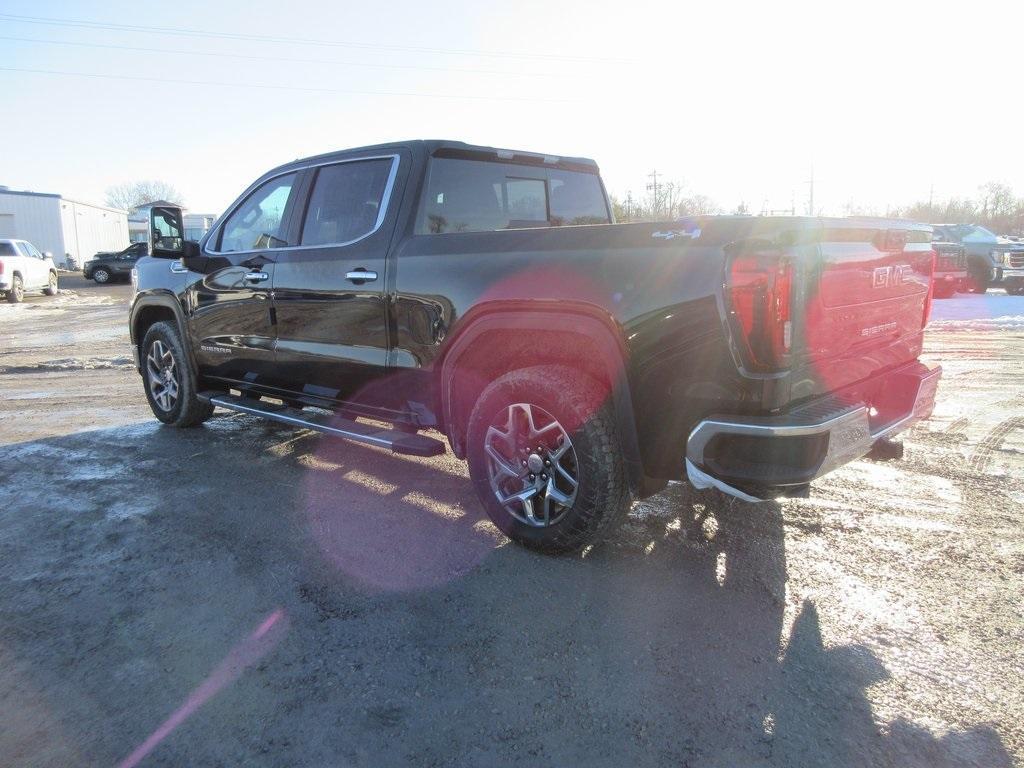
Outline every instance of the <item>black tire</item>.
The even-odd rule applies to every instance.
[[[933,294],[936,299],[947,299],[953,297],[956,292],[955,284],[946,283],[936,283]]]
[[[98,267],[92,272],[92,279],[98,284],[105,284],[110,282],[111,278],[111,274],[106,268]]]
[[[1007,285],[1005,289],[1008,295],[1020,296],[1024,294],[1024,285],[1018,284],[1016,285]]]
[[[21,275],[15,274],[12,278],[11,288],[7,293],[7,298],[8,302],[13,304],[22,302],[24,298],[24,285]]]
[[[44,289],[44,293],[49,296],[56,296],[59,292],[58,277],[55,272],[50,272],[48,286]]]
[[[470,474],[478,496],[494,524],[512,540],[531,549],[548,553],[571,552],[599,542],[619,525],[630,508],[631,498],[617,430],[606,388],[574,369],[560,366],[538,366],[508,373],[486,387],[475,404],[468,425],[468,454]],[[526,403],[539,413],[558,422],[558,435],[568,435],[572,452],[570,467],[575,467],[577,484],[572,505],[557,505],[558,515],[548,517],[549,525],[540,526],[520,520],[499,502],[492,480],[495,463],[486,452],[485,445],[491,426],[503,422],[511,409]],[[522,484],[511,489],[527,488],[528,477],[513,479],[498,472],[508,482]],[[518,468],[525,459],[509,461],[523,474],[530,470]],[[517,458],[522,448],[510,447],[507,454]],[[542,439],[558,442],[551,431]],[[540,455],[555,459],[555,454],[541,451]],[[528,449],[531,460],[534,449],[532,445]],[[559,478],[551,469],[551,480]]]
[[[196,380],[176,327],[168,322],[156,322],[148,329],[143,340],[141,359],[143,381],[147,399],[154,414],[158,420],[171,426],[182,428],[198,426],[212,415],[215,406],[196,397]],[[176,385],[173,399],[167,392],[165,371],[170,371]],[[151,356],[162,364],[155,366]]]
[[[967,282],[967,292],[977,294],[983,294],[987,292],[990,282],[987,270],[974,270],[969,275]]]

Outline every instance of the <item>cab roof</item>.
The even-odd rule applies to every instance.
[[[392,152],[404,149],[431,157],[461,157],[472,159],[553,166],[569,170],[578,170],[591,173],[598,173],[598,165],[593,159],[581,157],[557,155],[468,144],[460,141],[437,139],[416,139],[350,148],[298,159],[282,165],[269,173],[275,173],[306,165],[324,163],[354,155],[375,152]]]

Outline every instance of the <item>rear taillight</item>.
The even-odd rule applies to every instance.
[[[750,369],[762,371],[778,370],[787,366],[792,344],[792,292],[793,270],[791,261],[776,253],[759,253],[739,255],[731,261],[726,287],[733,322]]]
[[[926,326],[929,320],[933,300],[935,280],[936,264],[938,255],[935,249],[930,250],[930,271],[928,277],[928,291],[925,301],[922,327]]]
[[[4,265],[2,260],[0,260],[0,275],[2,275],[4,270]]]

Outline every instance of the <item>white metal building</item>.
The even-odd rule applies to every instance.
[[[0,238],[19,238],[31,242],[41,251],[52,253],[56,265],[78,268],[98,251],[115,251],[125,248],[129,243],[127,213],[121,210],[67,199],[57,194],[16,191],[0,187]],[[68,263],[69,258],[73,260],[73,264]]]

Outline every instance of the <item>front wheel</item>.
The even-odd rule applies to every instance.
[[[104,284],[109,282],[111,278],[111,275],[109,271],[103,268],[97,268],[93,273],[93,279],[98,284]]]
[[[955,295],[956,291],[955,283],[940,282],[942,283],[936,283],[934,289],[934,297],[938,299],[948,299]]]
[[[469,468],[474,487],[491,520],[511,539],[531,549],[550,553],[574,551],[599,540],[621,522],[632,503],[607,388],[567,366],[540,366],[509,372],[486,387],[473,409],[468,428]]]
[[[19,303],[23,301],[24,297],[24,284],[20,275],[14,275],[12,279],[11,289],[7,293],[7,300],[11,303]]]
[[[48,286],[44,290],[44,294],[51,296],[57,295],[59,291],[57,274],[52,271],[49,275]]]
[[[190,427],[200,425],[212,415],[215,406],[196,397],[195,380],[177,328],[168,322],[159,322],[152,325],[145,335],[142,347],[142,371],[147,399],[155,416],[164,423],[177,427]]]

